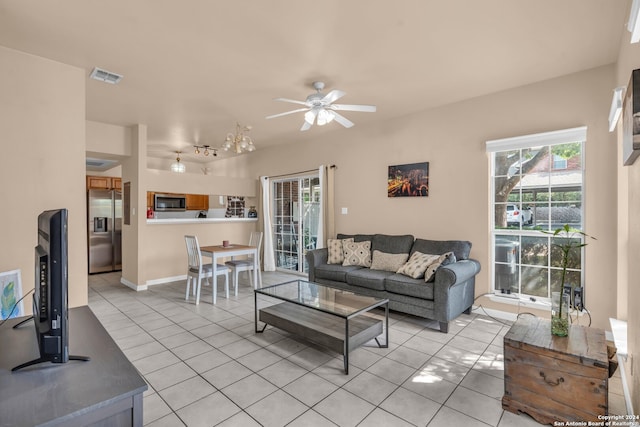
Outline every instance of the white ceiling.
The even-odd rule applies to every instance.
[[[187,161],[198,161],[190,146],[198,142],[218,147],[237,123],[253,125],[252,135],[258,150],[276,144],[293,143],[325,133],[350,132],[335,122],[300,133],[303,113],[267,120],[265,116],[295,109],[296,105],[273,101],[276,96],[302,100],[313,91],[311,84],[318,79],[326,82],[326,92],[337,87],[347,93],[340,103],[378,105],[377,113],[344,112],[357,127],[410,113],[615,62],[629,12],[630,0],[401,0],[322,0],[247,0],[241,1],[177,0],[0,0],[0,45],[41,56],[85,69],[87,76],[95,66],[124,75],[122,82],[115,86],[87,79],[87,120],[120,125],[147,124],[151,156],[172,158],[174,149],[186,151]]]

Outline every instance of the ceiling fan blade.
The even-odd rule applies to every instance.
[[[269,119],[283,116],[295,113],[306,111],[309,109],[307,108],[301,108],[299,109],[298,109],[286,112],[273,115],[265,117],[267,118],[265,119]]]
[[[335,115],[334,120],[342,125],[346,128],[349,128],[353,126],[355,124],[343,116],[339,114],[334,112]]]
[[[322,98],[321,102],[326,105],[334,102],[345,95],[346,93],[340,90],[334,89]]]
[[[285,98],[274,98],[275,101],[279,101],[293,103],[302,105],[306,105],[308,106],[307,102],[303,101],[296,100]]]
[[[310,129],[312,125],[306,121],[305,121],[300,129],[300,131],[306,131]]]
[[[327,107],[334,110],[343,111],[348,111],[371,112],[376,112],[376,106],[372,105],[359,105],[337,104],[333,104]]]

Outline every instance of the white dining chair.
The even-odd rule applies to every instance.
[[[248,272],[250,282],[252,287],[257,288],[257,282],[254,286],[252,273],[254,266],[253,256],[250,256],[245,259],[235,259],[225,262],[225,265],[233,270],[233,283],[235,295],[237,296],[238,288],[238,276],[240,272]],[[261,272],[260,268],[261,262],[261,249],[263,236],[263,232],[255,231],[250,233],[249,246],[255,246],[257,249],[257,255],[258,257],[257,262],[258,268],[257,272],[258,278],[258,283],[261,283]]]
[[[189,291],[191,287],[191,282],[193,281],[192,291],[195,296],[195,303],[199,304],[201,288],[201,279],[205,278],[207,286],[209,277],[213,278],[212,263],[203,264],[201,250],[196,236],[185,235],[185,239],[188,256],[188,269],[185,300],[189,300]],[[229,298],[229,267],[221,264],[216,264],[216,275],[225,275],[225,292],[226,298]],[[217,290],[214,286],[212,301],[216,305],[217,294]]]

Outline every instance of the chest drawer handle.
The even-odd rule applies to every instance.
[[[544,372],[540,371],[539,373],[546,383],[552,386],[557,386],[561,383],[564,382],[564,378],[563,377],[559,377],[556,381],[552,381],[546,378],[546,376]]]

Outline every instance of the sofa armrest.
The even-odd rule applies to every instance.
[[[480,264],[478,261],[471,259],[461,260],[454,263],[442,266],[436,271],[434,286],[437,288],[442,287],[447,288],[466,281],[480,272]]]
[[[306,257],[308,264],[308,269],[309,281],[315,281],[315,268],[320,265],[327,264],[328,260],[328,248],[321,248],[307,251]]]

